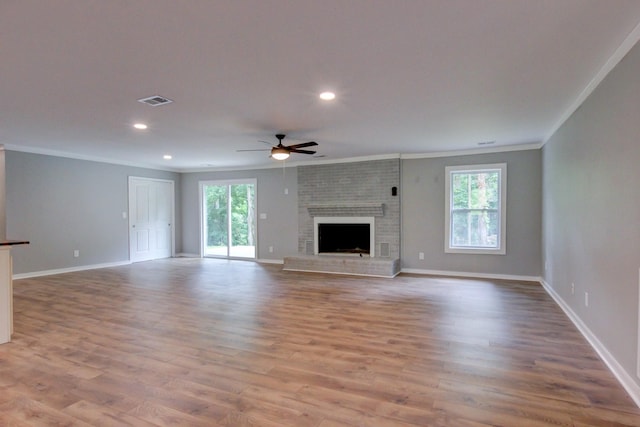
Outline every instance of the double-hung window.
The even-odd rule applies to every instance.
[[[450,253],[506,254],[506,163],[496,164],[446,167],[446,197],[445,252]]]

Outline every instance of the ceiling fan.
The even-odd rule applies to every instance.
[[[279,142],[276,146],[272,146],[270,150],[271,154],[269,156],[277,160],[283,160],[287,159],[290,155],[292,153],[308,154],[311,155],[316,153],[316,151],[306,150],[302,150],[299,148],[309,147],[319,145],[313,141],[286,146],[282,144],[282,140],[285,138],[286,134],[276,134],[275,136]],[[255,150],[249,149],[251,150],[237,150],[238,152],[247,151],[265,151],[268,149],[261,150],[259,149]]]

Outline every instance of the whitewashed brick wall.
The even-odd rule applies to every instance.
[[[301,254],[305,253],[306,241],[313,241],[313,219],[308,210],[309,207],[320,205],[326,206],[333,204],[340,206],[371,204],[384,204],[384,216],[375,218],[375,253],[380,254],[380,243],[389,243],[389,258],[400,258],[400,159],[381,160],[336,164],[323,164],[298,167],[299,235],[298,249]],[[392,197],[392,187],[398,187],[397,195]]]

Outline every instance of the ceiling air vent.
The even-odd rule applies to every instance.
[[[167,104],[173,102],[173,101],[167,98],[157,95],[149,97],[146,98],[138,99],[138,102],[144,103],[146,104],[154,107]]]

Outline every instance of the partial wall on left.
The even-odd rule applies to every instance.
[[[178,173],[45,155],[12,151],[6,151],[6,184],[7,238],[14,237],[31,241],[30,245],[13,249],[14,274],[24,274],[124,262],[129,261],[128,232],[128,198],[128,176],[137,176],[171,180],[175,180],[176,200],[180,200],[179,193],[181,177]],[[176,253],[181,252],[180,227],[176,227]],[[176,224],[180,224],[180,206],[176,205]]]

